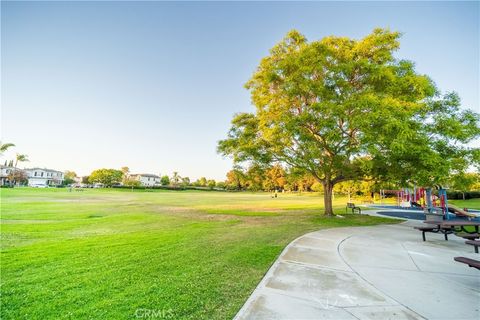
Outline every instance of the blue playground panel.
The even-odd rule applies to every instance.
[[[380,211],[376,213],[382,215],[383,215],[391,217],[402,218],[418,220],[425,220],[425,216],[423,212],[413,211]]]
[[[398,206],[392,205],[368,205],[371,207],[381,209],[392,209],[390,210],[382,211],[378,211],[377,214],[384,215],[392,217],[403,218],[417,220],[425,220],[425,215],[423,209],[418,208],[414,207],[406,208]],[[462,221],[468,218],[458,217],[455,214],[449,213],[449,221],[456,220]],[[479,213],[480,210],[469,209],[468,211],[471,212]],[[476,221],[480,221],[480,217],[471,219]]]
[[[369,207],[383,209],[392,209],[405,210],[409,210],[421,212],[423,213],[423,209],[422,208],[414,207],[404,207],[392,205],[369,205]]]
[[[423,212],[423,209],[418,207],[404,207],[393,205],[368,205],[368,207],[383,209],[392,209],[405,210],[409,210]],[[480,213],[480,210],[474,209],[468,209],[468,212],[476,213]]]
[[[377,212],[377,214],[392,217],[409,219],[418,220],[425,220],[425,215],[423,212],[415,211],[409,211],[405,210],[407,211],[381,211]],[[463,221],[467,219],[465,218],[461,218],[454,215],[450,215],[450,217],[449,221]],[[473,218],[472,220],[476,221],[480,221],[480,218]]]

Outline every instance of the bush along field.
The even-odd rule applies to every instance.
[[[307,232],[324,228],[371,225],[397,222],[391,219],[359,215],[345,214],[346,199],[337,197],[334,203],[335,211],[343,216],[330,218],[322,216],[322,197],[318,195],[281,195],[274,199],[267,193],[240,193],[187,191],[99,190],[89,189],[81,192],[64,189],[40,189],[16,188],[1,190],[1,266],[2,276],[1,319],[61,319],[82,318],[125,319],[149,314],[178,319],[231,319],[240,308],[284,247],[295,238]]]

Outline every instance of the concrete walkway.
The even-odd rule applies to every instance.
[[[411,227],[423,223],[410,221],[398,225],[388,225],[368,227],[328,229],[307,234],[289,244],[236,316],[236,319],[452,319],[480,319],[480,271],[453,261],[454,256],[464,256],[480,260],[480,255],[474,253],[473,247],[466,245],[463,239],[451,235],[448,242],[443,240],[443,234],[427,234],[427,242],[422,242],[421,233]]]

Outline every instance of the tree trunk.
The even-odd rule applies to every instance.
[[[333,188],[333,184],[329,181],[325,181],[324,183],[323,181],[324,193],[324,201],[325,211],[325,215],[329,216],[333,216],[334,215],[333,211],[332,198]]]
[[[18,162],[18,159],[15,163],[14,169],[13,172],[13,187],[15,187],[16,183],[16,170]]]
[[[465,192],[462,192],[462,195],[464,201],[465,199]]]

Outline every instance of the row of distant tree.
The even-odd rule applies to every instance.
[[[322,185],[309,173],[294,169],[288,170],[277,164],[272,166],[263,167],[257,164],[253,164],[247,168],[236,167],[227,173],[227,179],[224,184],[227,189],[236,190],[264,191],[273,190],[300,191],[310,191],[319,192],[323,190]],[[369,194],[373,192],[377,192],[381,189],[396,189],[414,186],[405,185],[394,181],[390,181],[370,179],[360,179],[356,180],[350,180],[341,182],[335,185],[334,191],[338,193],[355,195],[356,194]],[[449,188],[454,191],[464,192],[471,191],[480,191],[480,174],[475,172],[457,172],[446,178],[444,180]]]
[[[282,191],[311,191],[318,192],[322,191],[322,185],[308,172],[296,169],[286,169],[279,164],[265,165],[254,163],[247,168],[236,167],[228,172],[225,181],[217,181],[203,177],[191,182],[190,177],[182,176],[176,171],[171,175],[161,175],[160,180],[161,186],[184,187],[188,186],[226,189],[230,190],[267,191],[277,190]],[[105,186],[123,185],[136,187],[140,186],[140,182],[132,176],[128,167],[123,167],[119,169],[96,169],[88,176],[82,177],[81,182],[85,184],[92,184],[99,183]],[[345,181],[335,184],[334,192],[351,195],[362,194],[369,194],[373,192],[377,192],[381,189],[392,189],[405,187],[405,185],[392,181],[362,180]],[[473,172],[457,172],[452,174],[444,180],[451,190],[464,193],[468,191],[480,191],[480,174]],[[5,160],[5,166],[16,168],[19,163],[29,161],[27,155],[17,153],[15,160]],[[76,183],[79,179],[74,171],[65,171],[64,185],[70,185]],[[11,181],[22,182],[28,179],[22,170],[13,170],[10,174]],[[10,143],[0,144],[0,155],[16,145]]]
[[[286,169],[280,165],[262,166],[258,164],[253,164],[247,168],[236,167],[227,173],[225,181],[217,181],[203,177],[193,181],[188,177],[182,176],[176,171],[171,175],[160,175],[160,185],[180,188],[193,187],[213,188],[240,191],[266,191],[319,192],[323,191],[322,185],[308,172],[292,169]],[[394,181],[380,181],[372,179],[342,181],[334,186],[334,192],[351,196],[360,195],[369,195],[383,189],[397,189],[408,186]],[[87,184],[99,183],[107,187],[120,185],[136,187],[140,186],[140,182],[131,175],[128,166],[120,169],[96,169],[88,176],[82,177],[82,183]],[[471,172],[456,173],[445,179],[450,190],[462,192],[473,191],[480,191],[480,174]],[[69,185],[78,181],[76,173],[72,171],[66,171],[64,184]]]
[[[141,185],[140,181],[136,179],[136,176],[131,174],[128,167],[123,167],[120,169],[96,169],[88,176],[81,177],[81,182],[84,184],[101,184],[107,187],[118,185],[137,187]],[[225,186],[224,182],[220,181],[218,182],[213,179],[207,179],[205,176],[193,181],[188,177],[182,176],[177,172],[173,172],[173,175],[160,175],[160,185],[164,186],[179,187],[193,186],[197,187],[220,188],[224,188]],[[65,177],[64,184],[68,185],[73,184],[79,180],[76,173],[73,171],[65,171]]]
[[[276,190],[281,191],[290,191],[319,192],[323,190],[321,185],[310,173],[296,169],[286,169],[278,164],[265,166],[254,162],[248,168],[236,167],[228,172],[225,181],[217,181],[203,177],[193,181],[188,177],[182,176],[176,171],[171,175],[161,175],[160,180],[161,186],[184,187],[190,186],[197,187],[225,189],[229,190],[268,191]],[[128,167],[123,167],[119,169],[96,169],[90,175],[81,178],[81,182],[85,184],[92,184],[99,183],[105,186],[123,185],[136,187],[140,186],[140,182],[132,176]],[[392,181],[361,180],[344,181],[336,184],[333,192],[351,195],[369,194],[384,189],[392,189],[405,187],[405,185]],[[463,193],[470,191],[480,191],[480,174],[473,172],[457,172],[444,179],[451,190]],[[17,153],[15,160],[5,160],[5,166],[16,168],[19,163],[29,161],[27,155]],[[70,185],[80,181],[74,171],[65,171],[64,185]],[[22,182],[28,179],[22,170],[13,170],[10,174],[11,181]],[[16,145],[10,143],[0,144],[0,155]]]

